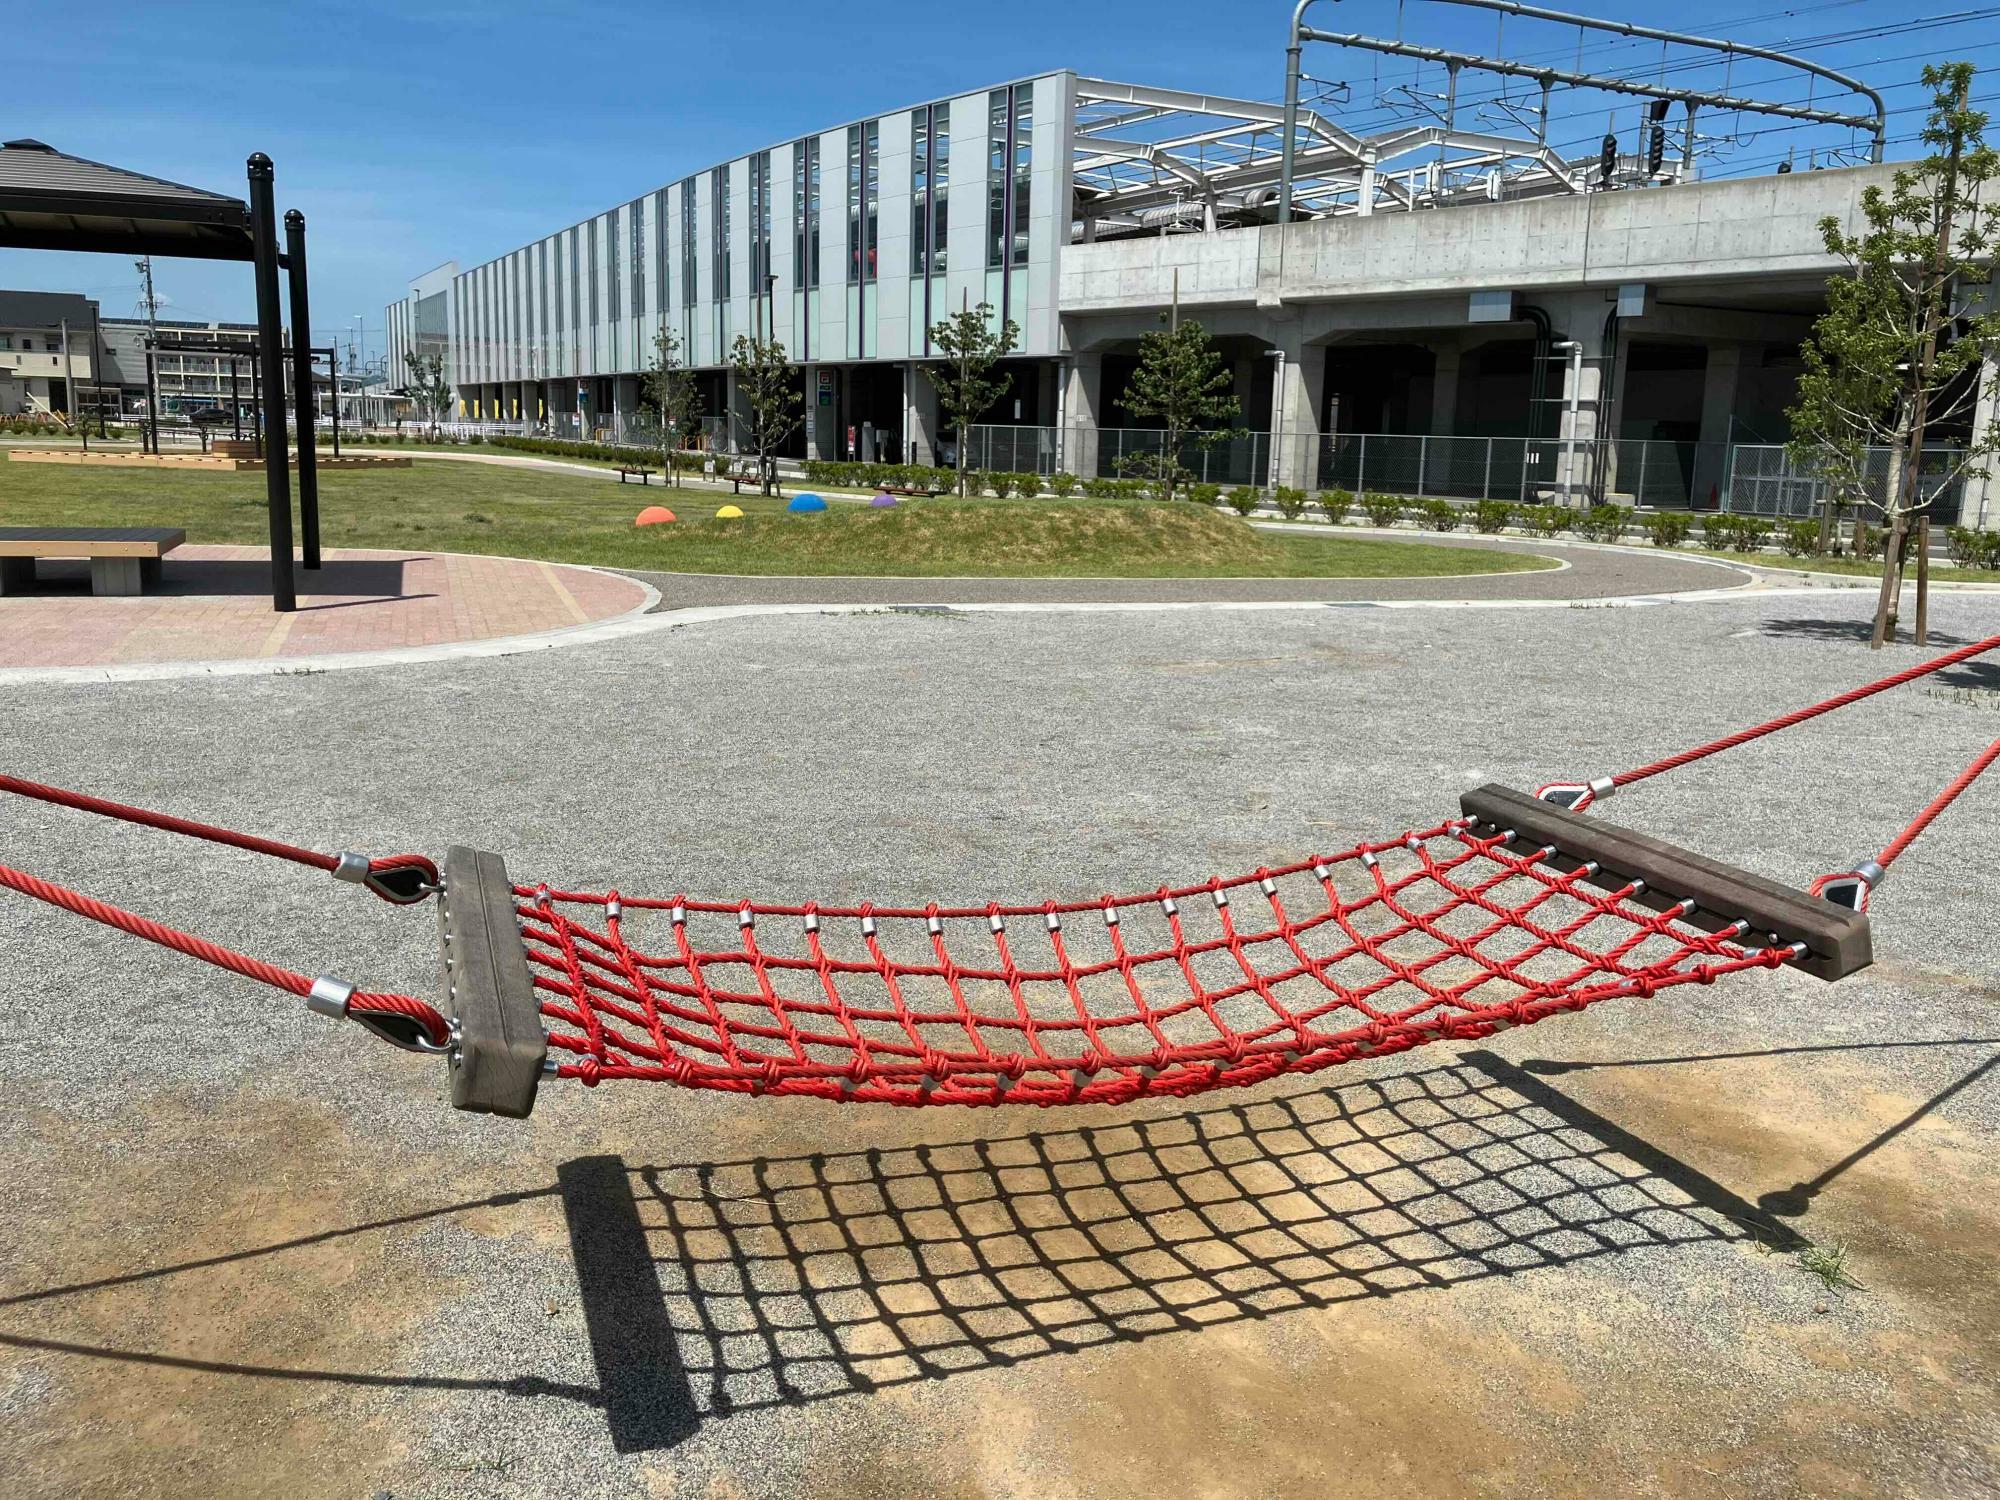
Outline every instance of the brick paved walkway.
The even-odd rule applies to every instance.
[[[268,552],[250,547],[184,546],[165,559],[162,588],[138,598],[93,598],[83,564],[42,563],[37,593],[0,599],[0,668],[113,666],[142,663],[312,657],[410,647],[429,647],[564,629],[615,618],[646,603],[644,586],[622,576],[533,561],[414,552],[330,551],[320,573],[298,572],[299,610],[286,616],[270,610]]]

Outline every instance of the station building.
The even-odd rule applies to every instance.
[[[1473,498],[1605,497],[1703,508],[1760,484],[1758,503],[1790,493],[1782,451],[1805,338],[1837,266],[1823,248],[1822,219],[1854,223],[1863,190],[1887,182],[1894,164],[1698,181],[1683,151],[1648,151],[1644,126],[1631,129],[1612,163],[1565,157],[1537,139],[1416,124],[1365,137],[1308,108],[1298,118],[1292,221],[1279,222],[1281,110],[1268,103],[1114,82],[1058,71],[857,119],[692,173],[469,270],[451,261],[415,278],[388,311],[391,372],[412,352],[441,353],[465,420],[622,433],[640,417],[640,378],[664,329],[705,382],[714,440],[726,446],[736,399],[726,360],[736,334],[775,336],[798,364],[806,418],[794,455],[938,462],[962,436],[981,467],[1108,473],[1145,444],[1149,420],[1123,407],[1140,337],[1176,314],[1201,320],[1228,360],[1247,435],[1200,457],[1221,482],[1331,484]],[[928,377],[929,328],[949,313],[984,302],[1019,329],[1009,391],[971,434],[944,433]],[[2000,525],[2000,488],[1975,479],[1952,504],[1969,518]],[[1998,381],[1989,363],[1979,410],[1990,413]]]

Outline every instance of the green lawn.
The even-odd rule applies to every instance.
[[[1233,516],[1190,506],[1084,501],[915,500],[884,511],[843,503],[814,515],[785,515],[784,501],[708,490],[644,488],[531,469],[422,459],[410,468],[324,473],[320,481],[323,540],[330,547],[382,547],[487,553],[650,570],[774,574],[951,576],[1296,577],[1437,576],[1539,569],[1550,563],[1517,553],[1403,542],[1273,534],[1254,529]],[[21,465],[0,458],[0,524],[179,525],[194,542],[258,544],[266,539],[263,475]],[[632,520],[646,504],[665,504],[684,518],[672,524],[636,529]],[[711,519],[724,503],[738,503],[748,514],[741,520]]]
[[[1882,571],[1882,561],[1842,556],[1795,558],[1781,554],[1759,553],[1715,552],[1699,548],[1678,548],[1673,550],[1693,556],[1769,569],[1814,572],[1879,579]],[[1977,583],[2000,584],[2000,570],[1963,568],[1935,564],[1930,569],[1930,580],[1941,583]],[[1914,585],[1916,572],[1915,560],[1913,556],[1906,568],[1907,581]]]

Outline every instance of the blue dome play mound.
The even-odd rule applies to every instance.
[[[792,498],[787,507],[788,511],[795,513],[823,512],[828,508],[827,503],[821,496],[811,493],[799,493]]]

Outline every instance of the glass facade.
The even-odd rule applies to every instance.
[[[750,248],[751,296],[764,296],[767,276],[773,274],[771,251],[772,226],[770,153],[766,151],[751,156],[749,174],[752,242]]]
[[[798,141],[794,149],[794,253],[795,285],[801,288],[814,288],[820,284],[820,227],[821,195],[820,144],[818,136]]]
[[[1021,84],[989,93],[987,268],[992,269],[1027,265],[1032,173],[1032,87]]]
[[[937,275],[947,270],[949,157],[950,151],[949,103],[926,106],[913,111],[911,275]]]
[[[605,218],[608,251],[606,285],[609,319],[614,324],[622,320],[621,297],[622,265],[620,251],[620,212],[615,210]]]
[[[643,200],[636,200],[628,206],[626,213],[630,228],[630,281],[631,315],[635,320],[644,318],[646,311],[646,258],[645,205]]]
[[[871,121],[848,128],[848,269],[847,280],[851,283],[874,282],[877,272],[879,236],[880,167],[879,121]]]
[[[414,294],[403,317],[412,331],[400,347],[448,343],[456,379],[490,388],[464,394],[493,414],[496,383],[629,373],[651,362],[653,332],[672,318],[690,364],[725,365],[734,333],[780,333],[797,360],[923,359],[930,356],[927,333],[944,302],[958,305],[960,288],[943,280],[950,272],[953,115],[960,132],[959,274],[976,301],[985,293],[1006,317],[1031,312],[1035,354],[1054,345],[1053,252],[1031,264],[1030,214],[1061,199],[1037,183],[1032,137],[1037,97],[1049,107],[1059,74],[839,127],[714,166],[433,284],[448,287],[449,329],[420,328]],[[844,261],[845,296],[817,296],[836,252]],[[882,221],[884,121],[889,125],[890,222]],[[833,195],[838,252],[821,239],[828,193]],[[978,195],[981,103],[985,101],[986,193]],[[984,204],[986,269],[1003,275],[981,279],[982,258],[973,239]],[[790,197],[782,222],[774,196],[788,168]],[[824,157],[830,150],[845,173],[826,182]],[[1040,163],[1043,178],[1063,172],[1063,158]],[[773,294],[785,284],[802,294],[779,301]],[[883,266],[893,267],[892,286],[880,287]],[[500,392],[500,403],[511,416],[515,396]],[[423,322],[436,323],[437,304],[427,304]],[[1015,274],[1032,265],[1035,282]]]

